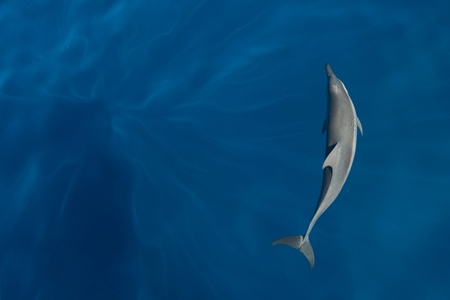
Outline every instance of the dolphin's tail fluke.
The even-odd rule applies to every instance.
[[[281,238],[277,240],[272,243],[272,246],[279,245],[286,245],[300,250],[305,256],[308,259],[311,269],[314,265],[314,253],[308,237],[307,236],[304,240],[304,237],[300,235],[296,236],[288,236]]]

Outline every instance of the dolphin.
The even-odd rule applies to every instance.
[[[281,244],[290,246],[299,250],[305,255],[309,262],[311,269],[314,265],[315,260],[313,250],[309,240],[309,236],[312,229],[318,219],[328,208],[334,201],[342,189],[351,169],[355,154],[356,149],[357,127],[363,135],[362,125],[356,114],[355,108],[346,88],[341,80],[336,77],[329,64],[326,64],[326,71],[328,79],[328,100],[327,115],[322,128],[322,133],[327,132],[326,139],[326,143],[325,160],[322,167],[323,171],[323,176],[322,185],[319,198],[316,209],[305,235],[289,236],[284,237],[272,242],[272,246]]]

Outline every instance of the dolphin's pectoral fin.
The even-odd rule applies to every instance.
[[[357,123],[357,125],[360,131],[361,135],[363,135],[363,130],[362,125],[359,119],[359,118],[356,117]]]
[[[329,167],[333,168],[337,163],[338,157],[338,144],[334,144],[336,145],[333,145],[331,150],[327,156],[323,164],[322,169],[326,169],[324,168]]]
[[[305,256],[308,259],[311,269],[314,265],[314,253],[311,245],[308,238],[304,239],[303,236],[299,235],[300,236],[288,236],[281,238],[277,240],[272,243],[272,246],[279,245],[286,245],[300,250]]]
[[[328,118],[326,118],[323,123],[322,130],[322,134],[325,133],[326,130],[328,126]]]

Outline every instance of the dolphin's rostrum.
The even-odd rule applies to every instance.
[[[334,201],[340,192],[349,174],[354,158],[356,148],[357,128],[363,133],[361,124],[356,114],[355,108],[345,87],[342,81],[337,78],[328,64],[326,64],[326,71],[328,78],[328,104],[327,115],[324,123],[322,132],[327,132],[326,143],[325,160],[323,166],[323,177],[322,186],[316,210],[305,235],[289,236],[281,238],[273,242],[272,245],[284,244],[298,249],[305,255],[309,262],[311,269],[314,265],[314,253],[309,240],[309,236],[312,229],[317,220]]]

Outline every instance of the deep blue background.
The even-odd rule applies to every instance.
[[[450,299],[450,157],[449,116],[450,58],[450,1],[247,1],[237,0],[217,1],[161,0],[0,1],[0,299],[398,299]],[[321,130],[326,108],[326,79],[324,65],[328,62],[347,86],[365,131],[359,139],[354,166],[341,195],[319,221],[310,236],[316,255],[316,266],[311,270],[302,254],[288,247],[271,247],[271,242],[281,236],[304,233],[314,210],[321,185],[324,142]]]

